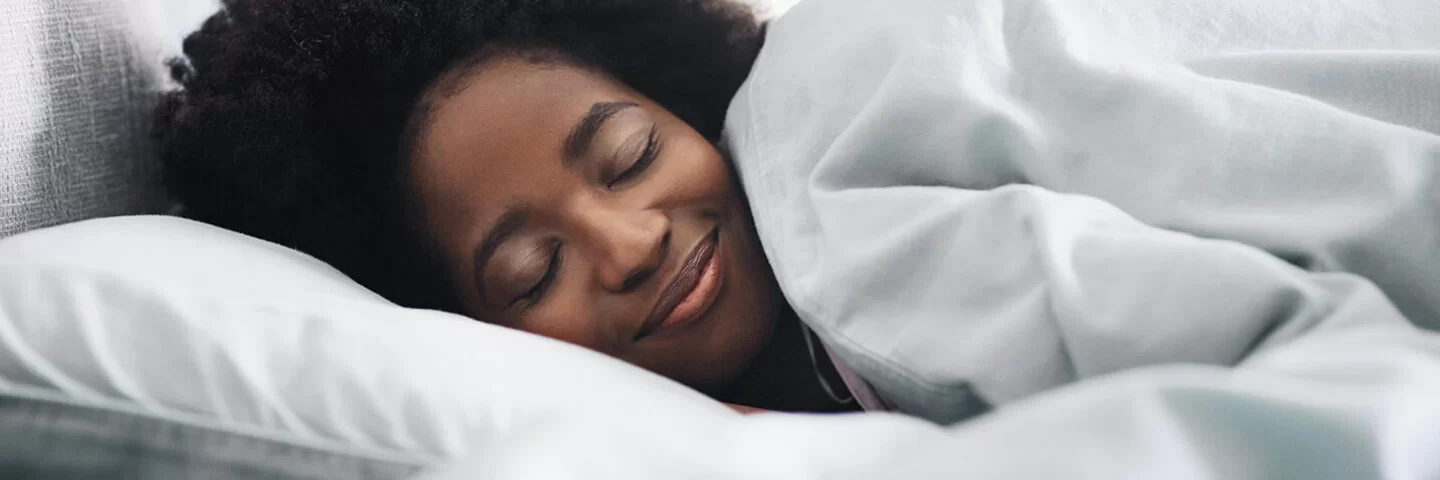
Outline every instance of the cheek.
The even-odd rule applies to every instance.
[[[677,192],[696,200],[716,200],[729,202],[732,189],[731,173],[723,158],[712,145],[696,135],[678,143],[676,150],[673,154],[681,168],[677,168],[673,180]]]
[[[575,298],[572,292],[564,292],[569,294],[555,295],[548,304],[537,307],[522,321],[514,326],[520,330],[569,343],[607,354],[614,355],[617,346],[605,339],[612,338],[597,317],[598,312],[593,303]]]

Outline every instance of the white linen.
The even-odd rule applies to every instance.
[[[888,399],[909,412],[943,424],[1073,381],[1148,364],[1180,362],[1233,365],[1254,353],[1319,330],[1403,322],[1387,294],[1417,323],[1440,327],[1440,109],[1435,102],[1440,65],[1440,26],[1440,4],[1429,0],[1249,2],[1230,1],[834,0],[802,3],[773,23],[752,75],[732,104],[727,124],[730,143],[767,254],[789,302],[841,357]],[[1310,268],[1310,273],[1286,264],[1265,250]]]
[[[229,425],[287,434],[306,440],[437,459],[488,448],[489,442],[553,422],[563,423],[605,416],[628,417],[638,424],[684,429],[737,416],[733,412],[681,385],[588,350],[444,313],[404,309],[389,303],[313,258],[263,241],[178,218],[130,217],[81,222],[0,239],[0,391],[57,391],[79,402],[120,403],[149,413],[208,417]]]
[[[1087,479],[1346,480],[1361,479],[1422,480],[1440,477],[1440,410],[1433,408],[1440,393],[1440,336],[1403,329],[1367,328],[1341,335],[1316,335],[1259,355],[1238,370],[1212,366],[1149,367],[1086,382],[1004,408],[978,420],[946,428],[891,414],[812,416],[770,414],[705,425],[700,430],[668,428],[622,416],[588,418],[581,422],[547,425],[498,442],[499,448],[475,455],[425,476],[427,480],[698,479]]]
[[[579,348],[442,314],[395,308],[311,258],[254,239],[173,218],[144,217],[97,220],[0,239],[0,390],[47,389],[80,401],[122,402],[159,415],[203,415],[227,424],[394,454],[459,462],[431,473],[431,478],[497,479],[850,478],[1186,478],[1425,479],[1440,475],[1433,453],[1440,443],[1440,412],[1432,407],[1440,389],[1440,338],[1380,330],[1308,338],[1252,359],[1238,373],[1215,367],[1158,367],[1094,381],[1015,405],[972,423],[946,429],[916,419],[886,414],[834,416],[776,415],[742,418],[678,385]]]

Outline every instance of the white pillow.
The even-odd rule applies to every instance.
[[[266,242],[178,218],[152,216],[100,219],[25,233],[0,240],[0,390],[20,388],[59,390],[80,400],[125,401],[157,413],[206,415],[222,421],[288,432],[314,441],[329,441],[442,458],[473,450],[546,422],[569,422],[604,417],[686,431],[736,417],[730,410],[678,384],[588,350],[438,312],[405,309],[389,303],[316,259]]]

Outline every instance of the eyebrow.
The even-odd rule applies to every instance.
[[[563,164],[567,168],[573,168],[589,148],[600,128],[606,121],[615,115],[627,109],[640,106],[631,102],[599,102],[592,105],[590,109],[582,119],[565,138]]]
[[[473,274],[476,288],[482,299],[487,299],[485,292],[485,270],[491,259],[502,244],[516,233],[527,223],[530,212],[529,206],[525,204],[518,204],[507,208],[506,212],[499,218],[476,248],[473,257],[474,270]]]

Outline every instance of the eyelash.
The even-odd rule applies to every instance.
[[[627,169],[623,171],[607,184],[607,188],[613,189],[618,185],[630,180],[644,172],[655,161],[658,156],[660,144],[656,127],[652,126],[650,130],[645,148],[642,152],[639,159]]]
[[[512,306],[522,303],[526,303],[525,307],[535,306],[553,283],[558,272],[561,260],[561,245],[557,242],[551,254],[547,270],[538,282],[529,290],[512,302]]]
[[[536,305],[554,282],[562,259],[560,245],[557,243],[552,252],[547,270],[540,280],[530,289],[512,302],[512,306],[524,303],[526,308]],[[628,168],[615,177],[606,187],[612,189],[616,186],[641,174],[657,159],[660,145],[656,127],[652,126],[649,132],[646,145],[638,160]]]

